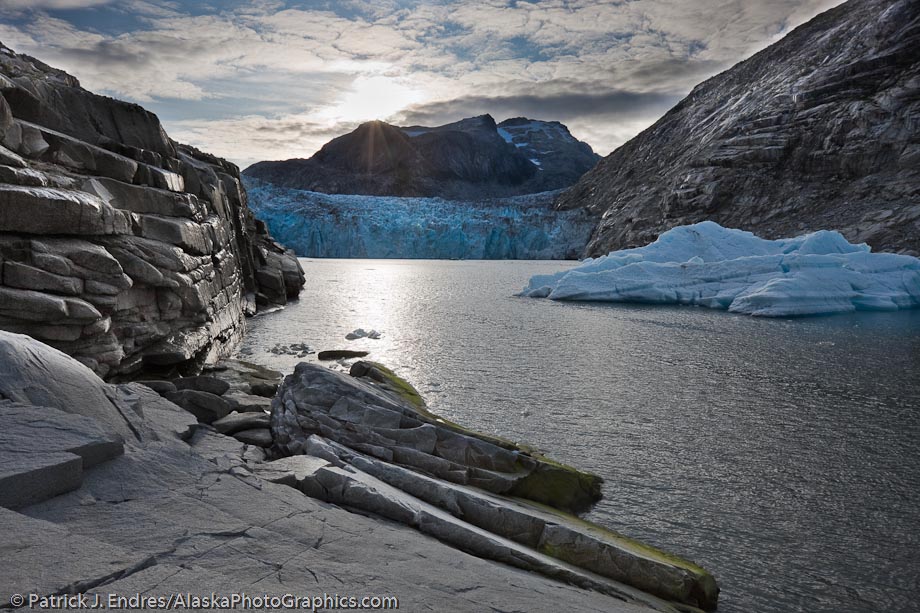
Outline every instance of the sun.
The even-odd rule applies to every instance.
[[[320,115],[330,120],[346,122],[357,122],[378,119],[384,119],[424,99],[423,93],[397,78],[382,76],[358,76],[342,98],[322,111]]]

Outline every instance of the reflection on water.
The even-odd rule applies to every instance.
[[[576,263],[356,260],[303,260],[309,283],[300,301],[286,310],[253,319],[243,351],[254,360],[289,372],[300,358],[269,353],[273,345],[305,342],[318,350],[340,348],[366,349],[414,383],[437,412],[469,426],[535,444],[560,459],[605,477],[604,498],[589,518],[693,559],[715,572],[722,587],[720,611],[915,612],[920,571],[920,312],[869,313],[800,319],[759,319],[696,308],[558,303],[512,296],[531,275],[551,272]],[[381,340],[344,341],[345,333],[359,327],[384,331]]]

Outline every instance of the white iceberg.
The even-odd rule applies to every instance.
[[[851,244],[838,232],[824,230],[789,239],[765,240],[745,231],[724,228],[713,222],[705,222],[673,228],[645,247],[621,250],[595,259],[587,259],[578,267],[550,275],[534,276],[520,295],[558,300],[599,301],[697,305],[759,316],[783,316],[825,314],[865,310],[892,311],[920,306],[920,258],[888,253],[873,253],[867,244]]]

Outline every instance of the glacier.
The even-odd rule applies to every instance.
[[[626,302],[695,305],[752,315],[775,317],[839,313],[859,310],[888,311],[920,307],[920,258],[890,253],[873,253],[867,244],[850,244],[839,232],[823,230],[788,239],[766,240],[746,231],[724,228],[715,222],[705,221],[691,225],[676,227],[661,234],[655,242],[643,247],[615,251],[595,259],[587,259],[577,267],[553,274],[533,276],[520,295],[558,300]]]
[[[344,258],[505,259],[576,259],[583,250],[595,222],[584,211],[554,211],[551,206],[557,192],[475,201],[459,201],[436,198],[418,198],[329,194],[280,187],[260,180],[245,178],[250,207],[267,226],[277,240],[303,257]]]

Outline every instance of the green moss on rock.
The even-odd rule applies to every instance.
[[[542,503],[574,513],[586,511],[602,497],[601,490],[602,479],[596,475],[582,471],[545,457],[534,448],[499,437],[472,430],[450,421],[430,411],[420,394],[410,383],[382,364],[371,361],[361,361],[351,366],[350,375],[357,377],[366,377],[410,404],[423,417],[460,434],[473,437],[505,449],[518,452],[537,463],[536,467],[526,476],[522,478],[508,494]],[[521,461],[521,472],[529,470]]]

